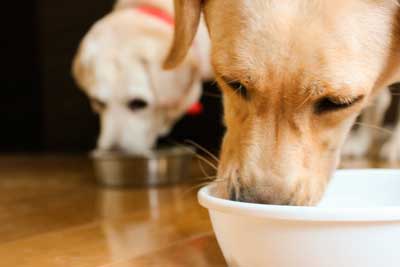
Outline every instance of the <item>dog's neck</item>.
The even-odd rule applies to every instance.
[[[173,17],[174,12],[173,1],[167,0],[118,0],[114,8],[117,10],[119,9],[123,9],[142,6],[147,6],[156,8],[161,10]]]
[[[214,76],[211,65],[209,60],[210,56],[210,44],[207,30],[205,26],[205,23],[201,23],[196,37],[194,42],[196,47],[191,49],[195,49],[194,54],[197,58],[198,67],[200,68],[201,75],[204,80],[210,80],[214,78]],[[173,19],[174,17],[174,7],[173,0],[118,0],[114,8],[116,10],[131,8],[148,7],[153,7],[162,11]]]

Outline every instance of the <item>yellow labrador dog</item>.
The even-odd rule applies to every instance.
[[[333,171],[337,166],[342,145],[357,115],[382,89],[399,80],[400,40],[400,9],[398,3],[392,0],[306,0],[176,0],[176,31],[172,49],[165,63],[165,68],[173,68],[181,63],[191,45],[203,11],[211,39],[212,64],[224,96],[225,120],[227,131],[223,143],[218,174],[218,187],[225,196],[234,200],[261,203],[301,205],[314,205],[319,201]]]
[[[120,0],[113,11],[94,25],[83,39],[73,65],[73,74],[79,85],[89,97],[95,112],[99,114],[101,122],[101,129],[98,145],[98,150],[121,150],[133,153],[145,153],[152,149],[158,137],[166,135],[178,119],[183,116],[193,103],[197,101],[200,95],[202,84],[202,80],[211,76],[210,70],[208,36],[205,28],[197,34],[196,44],[190,48],[189,55],[180,67],[172,71],[166,71],[162,69],[162,63],[168,51],[173,35],[173,0]]]

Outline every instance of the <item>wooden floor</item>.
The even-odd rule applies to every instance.
[[[96,185],[93,179],[90,161],[84,157],[48,156],[4,157],[0,158],[0,266],[11,267],[56,267],[60,266],[67,267],[158,267],[209,267],[226,266],[212,231],[207,212],[197,204],[196,191],[192,186],[179,186],[154,189],[138,189],[122,190],[102,188]],[[385,164],[351,161],[343,165],[347,167],[386,167]]]

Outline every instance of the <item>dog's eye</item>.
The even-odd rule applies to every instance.
[[[245,99],[249,100],[249,94],[247,88],[241,83],[237,81],[233,81],[231,82],[227,82],[228,85],[238,94]]]
[[[91,98],[91,103],[92,107],[95,111],[99,112],[105,109],[106,109],[107,106],[105,102],[100,100],[96,98]]]
[[[318,101],[315,105],[315,113],[319,115],[319,114],[323,114],[340,110],[348,108],[352,106],[363,99],[363,95],[358,97],[345,99],[338,99],[329,97],[325,97]]]
[[[145,100],[141,99],[132,99],[128,104],[129,109],[132,111],[136,111],[144,109],[148,106],[148,104]]]

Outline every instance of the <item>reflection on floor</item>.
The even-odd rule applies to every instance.
[[[198,205],[196,198],[196,187],[189,185],[148,189],[108,189],[97,186],[93,180],[90,161],[83,157],[48,156],[36,157],[4,157],[0,158],[0,266],[55,267],[59,266],[90,267],[105,266],[109,267],[152,266],[190,267],[226,266],[212,231],[207,212]],[[343,167],[400,167],[400,165],[388,166],[384,163],[357,161],[344,161]]]

